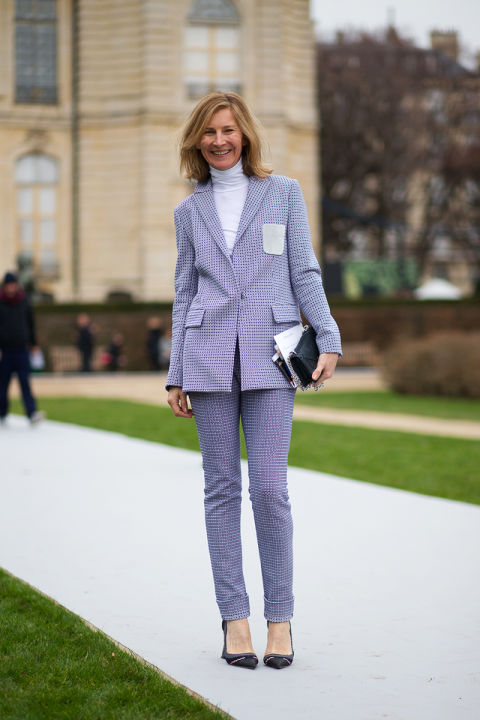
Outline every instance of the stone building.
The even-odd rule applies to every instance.
[[[308,205],[314,243],[318,243],[317,125],[314,92],[314,38],[307,0],[75,0],[0,0],[0,271],[13,266],[19,254],[33,261],[38,286],[57,300],[101,301],[118,292],[139,300],[172,300],[176,251],[171,210],[192,188],[179,176],[176,149],[179,128],[197,98],[214,89],[240,91],[264,124],[273,171],[299,179]]]

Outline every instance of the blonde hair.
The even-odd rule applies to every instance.
[[[209,165],[197,147],[208,123],[215,113],[223,109],[230,109],[242,133],[245,144],[242,150],[243,171],[248,176],[256,175],[261,178],[267,177],[272,171],[266,167],[262,160],[262,140],[259,125],[241,96],[233,92],[214,92],[203,97],[193,109],[183,129],[179,143],[180,153],[180,170],[189,180],[204,181],[209,177]]]

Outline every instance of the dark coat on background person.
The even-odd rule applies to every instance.
[[[93,352],[93,348],[94,344],[92,330],[87,326],[77,328],[77,337],[76,341],[77,347],[81,352],[86,354],[90,356]]]
[[[12,376],[16,374],[20,385],[25,411],[32,423],[38,421],[42,414],[37,412],[36,402],[29,383],[30,366],[29,349],[37,345],[36,339],[33,313],[25,293],[22,288],[18,286],[11,292],[5,291],[5,286],[13,283],[17,284],[16,276],[8,272],[5,277],[4,284],[0,289],[0,419],[3,424],[9,410],[8,390]]]
[[[163,330],[159,327],[153,327],[148,330],[146,345],[148,354],[150,361],[152,369],[156,370],[160,370],[160,359],[159,346],[161,338],[163,334]]]
[[[76,335],[76,344],[81,356],[81,372],[90,372],[94,346],[94,338],[91,326],[89,322],[84,323],[77,326]]]
[[[9,296],[0,288],[0,349],[26,349],[37,344],[36,339],[35,327],[32,309],[24,291],[20,288],[13,296]]]
[[[123,342],[117,341],[116,342],[113,338],[108,347],[107,351],[108,361],[106,365],[106,369],[110,371],[115,371],[119,370],[123,363],[124,356],[123,355]]]

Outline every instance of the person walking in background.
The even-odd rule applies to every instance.
[[[181,167],[187,178],[197,182],[193,193],[174,210],[177,244],[171,361],[166,383],[168,402],[177,418],[195,418],[203,462],[205,481],[205,520],[217,602],[222,620],[224,644],[222,656],[230,666],[255,668],[258,661],[252,645],[248,621],[250,606],[243,575],[240,525],[241,479],[239,423],[241,418],[247,449],[250,496],[255,520],[264,588],[264,612],[268,628],[264,664],[277,670],[290,666],[293,660],[290,620],[294,609],[293,583],[292,518],[287,486],[287,467],[295,390],[272,361],[275,334],[301,323],[300,308],[314,329],[320,358],[311,379],[317,385],[332,376],[341,350],[339,330],[331,314],[322,286],[320,268],[312,247],[305,205],[298,181],[273,174],[263,163],[257,125],[243,98],[234,93],[213,93],[201,99],[185,124],[180,147]]]
[[[146,344],[147,352],[150,362],[151,370],[160,370],[160,344],[163,333],[160,318],[156,317],[150,317],[147,321],[147,335]]]
[[[160,370],[168,370],[170,360],[172,341],[172,332],[170,328],[169,328],[164,331],[159,341],[159,356]]]
[[[119,332],[115,332],[105,354],[106,363],[105,361],[105,369],[109,371],[117,371],[125,366],[126,362],[126,358],[123,351],[124,342],[124,338],[123,334]]]
[[[82,313],[77,318],[77,327],[76,344],[81,356],[81,365],[80,370],[83,372],[90,372],[92,369],[91,365],[94,346],[94,340],[93,329],[88,314]]]
[[[17,274],[6,272],[0,291],[0,421],[4,423],[9,409],[8,392],[11,379],[13,375],[17,375],[21,390],[22,398],[26,414],[33,425],[44,418],[44,413],[37,410],[36,401],[31,390],[29,378],[30,372],[30,351],[34,353],[39,351],[37,345],[33,312],[30,304],[24,291],[18,282]]]

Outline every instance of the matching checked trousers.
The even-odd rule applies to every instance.
[[[205,493],[204,497],[206,528],[217,602],[222,619],[229,620],[247,617],[251,613],[243,575],[240,514],[241,509],[240,418],[245,438],[248,461],[249,493],[253,509],[263,579],[265,619],[276,622],[292,619],[294,602],[292,587],[293,564],[292,545],[293,526],[287,486],[287,462],[290,443],[295,388],[240,391],[240,360],[237,343],[231,392],[188,392],[194,413],[202,456],[205,479]]]

